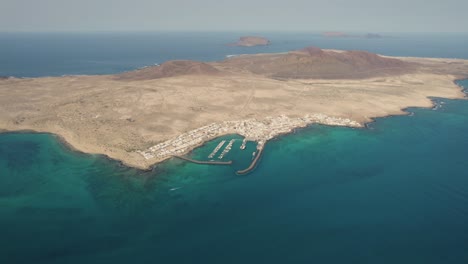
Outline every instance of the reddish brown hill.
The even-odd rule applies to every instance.
[[[287,53],[273,54],[246,55],[233,57],[221,62],[207,63],[186,60],[168,61],[159,66],[148,67],[134,71],[123,73],[115,77],[121,80],[145,80],[163,78],[187,75],[218,75],[222,73],[219,69],[223,71],[240,72],[248,72],[278,79],[354,79],[403,74],[413,71],[417,68],[417,64],[405,62],[401,60],[381,56],[365,51],[335,51],[325,50],[315,47],[309,47]]]
[[[138,70],[127,72],[117,75],[117,79],[128,80],[142,80],[163,78],[179,76],[186,75],[215,75],[221,73],[216,68],[206,63],[194,61],[186,60],[175,60],[173,61],[169,61],[164,63],[159,66],[155,66],[143,68]]]
[[[393,75],[405,73],[413,69],[415,65],[396,59],[388,58],[364,51],[346,51],[342,52],[326,51],[316,47],[308,47],[304,49],[282,54],[270,54],[247,56],[249,55],[230,58],[222,63],[224,65],[249,71],[253,73],[265,75],[275,78],[322,78],[333,79],[356,78],[365,78],[384,75]]]

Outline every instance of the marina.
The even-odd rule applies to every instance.
[[[232,146],[235,141],[235,139],[231,139],[233,140],[230,140],[228,144],[223,151],[218,157],[218,159],[222,159],[232,148]]]
[[[226,141],[227,140],[222,140],[216,147],[208,156],[208,158],[212,159],[221,148],[224,144]]]

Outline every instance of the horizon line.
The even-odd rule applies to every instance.
[[[154,29],[156,30],[0,30],[0,33],[260,33],[316,33],[335,32],[352,33],[377,33],[381,34],[392,33],[417,34],[426,34],[430,33],[435,34],[468,34],[468,31],[389,31],[355,30],[344,30],[328,29],[320,30],[316,29],[308,30],[304,29],[292,30],[258,30],[248,29],[244,30],[240,29],[232,30],[209,30],[211,29],[203,30],[184,30],[180,29],[168,30]]]

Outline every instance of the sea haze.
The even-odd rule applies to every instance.
[[[254,172],[245,176],[236,176],[235,169],[250,162],[254,145],[248,145],[245,151],[239,150],[239,139],[227,158],[236,160],[234,167],[196,165],[178,160],[171,160],[145,172],[123,166],[100,155],[90,155],[72,151],[51,134],[15,133],[0,134],[0,263],[334,263],[468,263],[468,175],[466,171],[468,152],[468,101],[435,98],[436,109],[409,108],[411,115],[381,118],[362,129],[314,125],[271,141],[267,144],[259,166]],[[284,51],[314,44],[322,48],[364,49],[390,55],[468,58],[467,37],[460,35],[408,35],[392,34],[393,38],[373,39],[324,39],[316,34],[263,34],[273,40],[272,46],[249,49],[222,46],[238,37],[231,34],[183,34],[177,33],[123,34],[51,34],[2,34],[0,75],[39,76],[70,74],[100,74],[117,72],[172,59],[217,60],[229,54]],[[240,137],[226,136],[207,143],[190,154],[196,158],[206,157],[221,140]],[[458,82],[468,90],[468,80]]]

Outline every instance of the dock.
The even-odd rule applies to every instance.
[[[244,138],[240,147],[241,150],[244,150],[245,149],[247,140]]]
[[[235,141],[235,139],[231,139],[233,140],[230,140],[228,144],[223,151],[218,157],[218,159],[222,159],[231,149],[233,144]]]
[[[238,170],[236,173],[239,175],[244,175],[254,170],[260,158],[263,151],[263,147],[260,147],[254,159],[251,164],[247,168],[242,170]]]
[[[197,164],[212,165],[231,165],[232,163],[232,161],[200,161],[191,159],[186,157],[176,155],[172,157],[174,157],[187,161]]]
[[[221,148],[224,144],[226,141],[227,140],[222,140],[216,147],[209,155],[208,158],[212,159]]]

